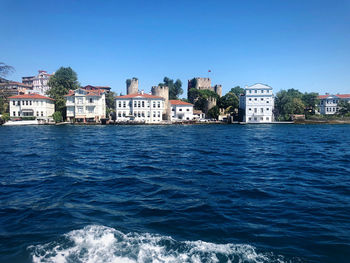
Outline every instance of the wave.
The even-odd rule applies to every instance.
[[[286,262],[282,256],[276,256],[271,253],[258,253],[254,247],[250,245],[240,244],[218,244],[201,241],[177,241],[168,236],[163,236],[147,233],[142,234],[134,233],[125,234],[113,228],[96,225],[90,225],[82,229],[70,231],[57,241],[51,242],[43,245],[29,246],[33,263],[62,263],[66,262],[91,263],[105,263],[110,262],[117,263],[121,262],[125,263],[138,262],[143,263],[150,262],[159,263],[164,262],[168,263],[185,262],[191,263],[210,262],[232,262],[243,263]]]

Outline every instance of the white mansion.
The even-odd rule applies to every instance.
[[[36,117],[37,121],[38,120],[52,121],[52,115],[55,110],[54,99],[42,95],[36,94],[25,94],[23,95],[18,95],[9,97],[9,109],[11,118],[22,117]]]
[[[51,88],[48,85],[48,84],[50,77],[55,73],[51,74],[50,74],[43,70],[39,70],[38,73],[38,75],[34,76],[26,77],[22,77],[22,82],[25,84],[29,85],[31,88],[32,89],[28,89],[29,93],[36,93],[42,95],[46,95],[47,91]]]
[[[240,95],[239,107],[242,112],[243,110],[243,122],[250,123],[268,123],[273,121],[274,98],[271,87],[263,84],[257,84],[245,87],[245,94]]]
[[[163,97],[157,96],[152,95],[141,92],[122,96],[118,96],[115,98],[116,106],[116,122],[123,122],[132,121],[148,123],[158,123],[162,121],[162,114],[165,107],[165,100]]]
[[[65,95],[66,101],[67,113],[66,111],[67,120],[71,122],[75,121],[80,122],[99,122],[101,119],[106,117],[106,112],[105,91],[100,89],[94,90],[87,90],[80,88],[76,90],[70,90],[69,94]]]
[[[338,106],[338,102],[341,100],[344,100],[350,103],[350,94],[341,94],[333,95],[328,94],[324,95],[321,95],[317,97],[320,99],[319,110],[321,114],[328,115],[337,113],[338,109],[339,110]]]
[[[194,119],[193,112],[193,104],[189,103],[179,100],[170,100],[171,110],[171,121],[181,121],[192,120]]]

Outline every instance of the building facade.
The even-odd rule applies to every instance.
[[[350,102],[350,94],[341,94],[333,95],[327,94],[325,95],[321,95],[318,97],[320,101],[319,108],[320,113],[324,115],[331,115],[337,113],[339,109],[338,106],[339,101],[343,100],[348,102],[349,104]]]
[[[274,103],[274,97],[272,88],[270,86],[262,84],[257,84],[245,87],[245,93],[240,96],[240,100],[239,105],[240,110],[243,114],[243,122],[250,123],[269,123],[274,121],[273,115]]]
[[[47,91],[51,88],[48,85],[48,84],[50,77],[54,74],[50,74],[43,70],[39,70],[37,75],[36,76],[22,77],[22,83],[27,85],[31,87],[31,89],[30,93],[36,93],[42,95],[46,95]]]
[[[170,100],[171,110],[171,121],[189,121],[194,119],[193,112],[193,104],[189,103],[179,100]]]
[[[11,118],[22,117],[34,117],[38,120],[52,121],[52,116],[55,110],[54,100],[51,98],[37,94],[25,94],[23,95],[18,95],[9,97],[9,109]]]
[[[154,123],[159,123],[162,121],[162,117],[163,111],[165,107],[165,98],[158,96],[142,93],[130,94],[122,96],[118,96],[115,98],[116,106],[116,122],[127,122]]]
[[[0,83],[0,90],[1,96],[6,97],[12,96],[29,93],[32,91],[32,86],[25,84],[17,82],[9,81],[10,82],[6,82]]]
[[[87,90],[80,88],[76,90],[70,90],[69,94],[65,95],[67,111],[66,112],[67,120],[71,122],[100,122],[101,119],[106,117],[106,108],[105,91],[101,90]]]

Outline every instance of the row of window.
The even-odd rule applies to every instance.
[[[336,107],[326,107],[326,112],[334,112],[338,111],[338,108]]]
[[[33,113],[34,112],[23,112],[23,114],[21,115],[21,113],[22,112],[18,111],[18,115],[17,116],[30,116],[34,116]],[[41,114],[40,116],[44,117],[42,116],[44,116],[44,112],[42,111],[41,110]],[[16,116],[16,113],[16,111],[13,111],[13,116]],[[39,111],[37,111],[36,113],[36,117],[37,115],[39,118]]]
[[[77,97],[76,102],[77,100],[77,104],[84,104],[84,98],[82,97]],[[86,100],[90,103],[94,103],[94,102],[93,98],[89,98]],[[67,100],[70,102],[75,103],[75,99],[73,97],[71,100]]]
[[[180,108],[179,107],[178,111],[182,111],[184,109]],[[188,112],[191,110],[188,108],[185,110]],[[172,111],[175,111],[175,108],[172,108]]]
[[[135,111],[133,114],[134,117],[146,117],[146,115],[145,111]],[[161,112],[159,111],[153,111],[153,115],[154,119],[156,117],[160,118],[161,116]],[[126,117],[126,113],[127,113],[126,111],[120,112],[119,110],[118,115],[118,117]],[[147,117],[149,118],[151,116],[150,111],[147,111]],[[130,113],[129,111],[129,115],[132,115],[131,111]]]
[[[252,117],[247,118],[249,119],[250,122],[253,118],[255,120],[253,121],[258,121],[258,119],[261,121],[265,120],[264,119],[264,117],[258,117],[260,118],[256,117],[252,118]],[[266,122],[267,121],[270,121],[270,117],[265,117]]]
[[[258,93],[259,90],[248,90],[248,91],[251,95],[253,93],[258,94]],[[265,93],[269,93],[270,90],[266,90],[263,89],[259,91],[262,91],[260,92],[259,93],[264,94]]]
[[[254,98],[254,101],[258,101],[258,98]],[[260,101],[264,101],[264,98],[260,98]],[[266,103],[269,103],[269,99],[266,99]],[[250,101],[252,101],[252,98],[247,99]]]
[[[330,104],[331,103],[335,104],[338,103],[339,100],[328,100],[324,101],[327,102],[325,104]],[[323,105],[324,103],[323,104],[324,100],[321,100],[321,105]]]
[[[145,101],[134,101],[134,108],[145,108]],[[127,104],[126,101],[119,101],[118,104],[118,108],[126,108]],[[153,101],[153,108],[160,108],[161,106],[161,102],[159,101],[157,102]],[[132,103],[131,100],[128,104],[129,107],[132,107]],[[148,109],[150,107],[150,103],[148,100],[147,105]]]
[[[254,113],[258,113],[258,108],[253,108]],[[264,108],[260,108],[260,113],[264,113]],[[270,110],[270,108],[266,108],[266,111],[269,112]],[[252,111],[252,108],[249,108],[248,111]]]
[[[23,100],[22,101],[22,105],[35,105],[39,106],[39,103],[42,107],[43,105],[43,101],[38,102],[40,101],[25,100],[27,101]],[[21,105],[21,101],[13,101],[13,106],[17,106],[15,105],[19,106]]]

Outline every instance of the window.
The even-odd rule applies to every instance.
[[[255,93],[257,93],[257,90],[255,90]]]
[[[179,108],[179,111],[182,111],[182,108]]]
[[[249,90],[249,93],[252,93],[252,90]]]
[[[153,112],[153,117],[156,117],[156,112]]]
[[[16,116],[16,112],[14,110],[13,112],[13,116]]]
[[[28,101],[26,101],[26,105],[28,105]]]
[[[141,107],[141,103],[142,102],[138,101],[138,107]]]
[[[262,107],[261,109],[261,113],[265,112],[264,111]]]
[[[15,105],[15,101],[13,101],[13,105]]]
[[[156,104],[157,103],[153,102],[153,108],[156,108]]]
[[[158,102],[158,108],[160,108],[160,102]]]
[[[141,113],[139,111],[138,113],[138,117],[141,117]]]
[[[123,106],[125,109],[126,105],[126,102],[124,100],[123,102]]]
[[[257,108],[254,108],[254,113],[257,113]]]
[[[121,102],[119,100],[118,107],[121,107]]]
[[[266,120],[269,120],[269,117],[266,117]]]
[[[18,107],[20,105],[20,101],[18,101],[17,103]]]
[[[150,117],[150,112],[148,110],[147,115],[147,117]]]
[[[249,101],[251,101],[251,98],[249,98]]]
[[[78,107],[77,110],[78,108],[78,113],[83,113],[83,107]]]
[[[186,111],[190,111],[188,108]]]
[[[158,110],[158,119],[160,116],[160,112]]]
[[[143,110],[142,113],[142,117],[145,117],[145,114]]]
[[[121,112],[118,112],[118,117],[121,117]]]
[[[142,106],[144,109],[145,105],[145,102],[143,100],[142,102]]]
[[[269,108],[266,108],[267,111],[269,111]]]
[[[21,116],[20,111],[18,111],[18,116]]]
[[[266,101],[266,103],[269,103],[269,101]]]
[[[260,120],[263,120],[263,117],[260,117]]]
[[[137,113],[135,111],[134,113],[134,117],[137,117]]]
[[[261,102],[262,101],[265,99],[261,98]]]
[[[134,101],[134,107],[137,107],[137,101]]]
[[[126,116],[126,112],[123,112],[122,116],[123,115],[124,118]]]
[[[25,101],[22,101],[22,105],[25,105]]]
[[[43,111],[41,111],[41,116],[44,116]]]
[[[261,93],[264,93],[264,90],[261,90]]]
[[[257,98],[253,99],[256,101],[257,101]]]
[[[36,114],[36,116],[39,116],[39,111],[37,111]]]
[[[249,108],[249,111],[251,111],[251,108]]]
[[[255,122],[257,119],[257,117],[254,117]]]
[[[93,98],[90,98],[89,101],[91,103],[93,103]]]
[[[32,101],[28,101],[30,102],[30,105],[32,105]]]
[[[251,117],[249,117],[249,120],[251,120]]]

